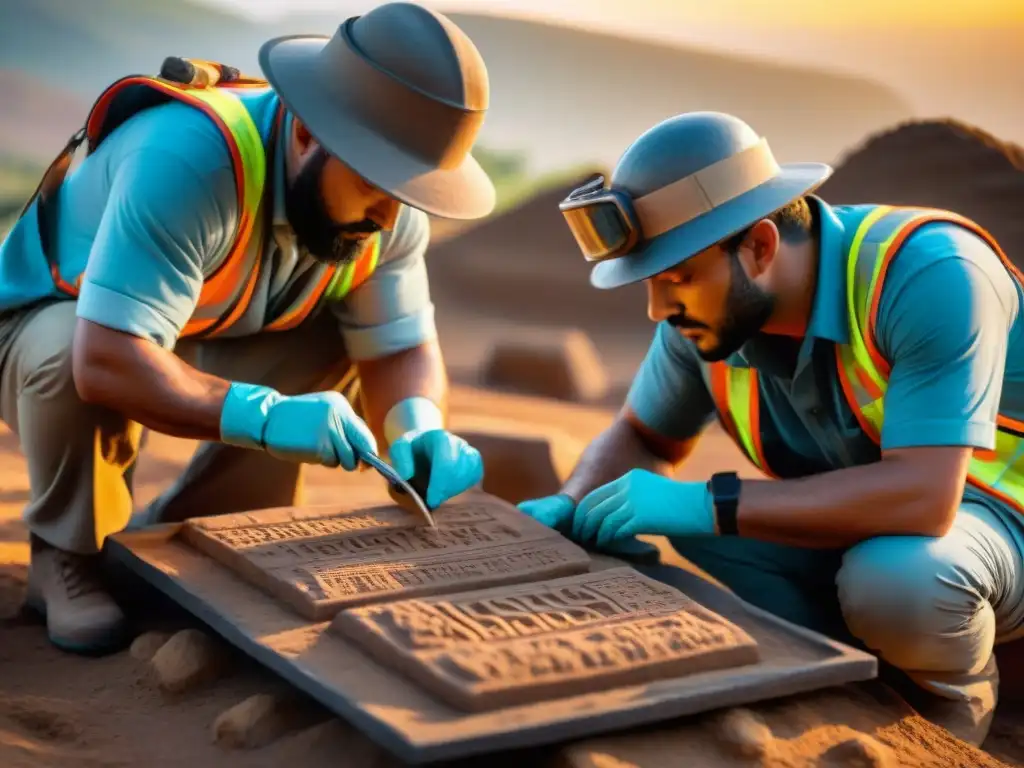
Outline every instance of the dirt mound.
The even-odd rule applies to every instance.
[[[820,187],[818,194],[831,204],[880,203],[928,206],[949,209],[975,220],[990,231],[1019,267],[1024,260],[1024,148],[1001,140],[982,130],[956,120],[947,119],[903,123],[886,132],[874,135],[839,161],[835,174]]]
[[[782,768],[832,768],[916,766],[942,766],[970,768],[1002,768],[1009,765],[997,757],[967,745],[921,718],[885,685],[876,682],[822,690],[814,695],[788,698],[756,706],[749,711],[716,712],[683,721],[670,728],[650,728],[641,733],[591,739],[565,748],[566,768],[672,768],[692,765],[721,767],[761,765]]]

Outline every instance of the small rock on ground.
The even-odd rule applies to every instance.
[[[288,732],[310,726],[323,716],[318,717],[315,708],[293,695],[257,694],[230,708],[217,717],[212,726],[213,741],[223,747],[233,749],[255,749],[275,741]]]
[[[832,766],[846,768],[888,768],[893,765],[892,756],[889,749],[873,738],[865,734],[860,734],[855,737],[842,742],[830,748],[822,755],[821,766]]]
[[[152,660],[157,651],[171,638],[172,633],[161,631],[149,631],[138,636],[132,643],[129,651],[132,657],[139,661],[147,662]]]
[[[287,738],[290,754],[302,755],[303,764],[327,764],[365,768],[399,768],[406,764],[385,751],[352,726],[337,718],[332,718]]]
[[[770,729],[761,716],[751,710],[742,708],[732,708],[716,717],[714,723],[715,732],[721,744],[729,751],[739,757],[752,758],[762,758],[769,754],[774,744],[774,738]]]
[[[227,655],[222,647],[212,638],[197,629],[186,629],[175,634],[157,650],[151,660],[152,669],[160,688],[171,693],[180,693],[218,678],[225,672],[228,661]]]

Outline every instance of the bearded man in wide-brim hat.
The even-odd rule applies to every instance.
[[[365,456],[385,451],[401,476],[419,481],[432,508],[481,481],[480,454],[446,429],[447,377],[437,341],[424,257],[429,237],[428,215],[466,219],[483,217],[495,206],[494,186],[470,154],[490,98],[485,64],[471,41],[448,18],[413,4],[391,3],[343,23],[332,37],[298,36],[270,40],[259,53],[265,80],[248,79],[217,63],[168,59],[160,76],[118,80],[99,97],[83,129],[51,168],[0,249],[0,416],[20,438],[32,485],[24,514],[33,542],[27,604],[45,613],[52,642],[67,650],[95,654],[119,648],[126,638],[124,615],[102,586],[94,564],[107,536],[124,529],[132,516],[131,476],[143,428],[203,441],[180,479],[146,510],[142,523],[296,504],[303,463],[355,470]],[[79,168],[69,175],[68,160],[83,142],[89,150]]]

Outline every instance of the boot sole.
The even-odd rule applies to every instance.
[[[77,655],[95,657],[106,656],[121,650],[127,645],[127,632],[125,628],[119,628],[97,642],[85,644],[66,640],[50,633],[47,626],[47,636],[52,645],[63,651]],[[40,619],[46,625],[47,617],[47,610],[44,602],[30,597],[24,601],[22,608],[22,614],[29,617]]]

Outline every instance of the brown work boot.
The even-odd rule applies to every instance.
[[[103,589],[100,582],[97,556],[84,556],[59,550],[39,541],[33,537],[32,552],[27,585],[26,606],[42,614],[46,620],[49,639],[55,645],[65,651],[87,655],[100,655],[119,650],[126,638],[126,623],[124,614],[113,600]]]

